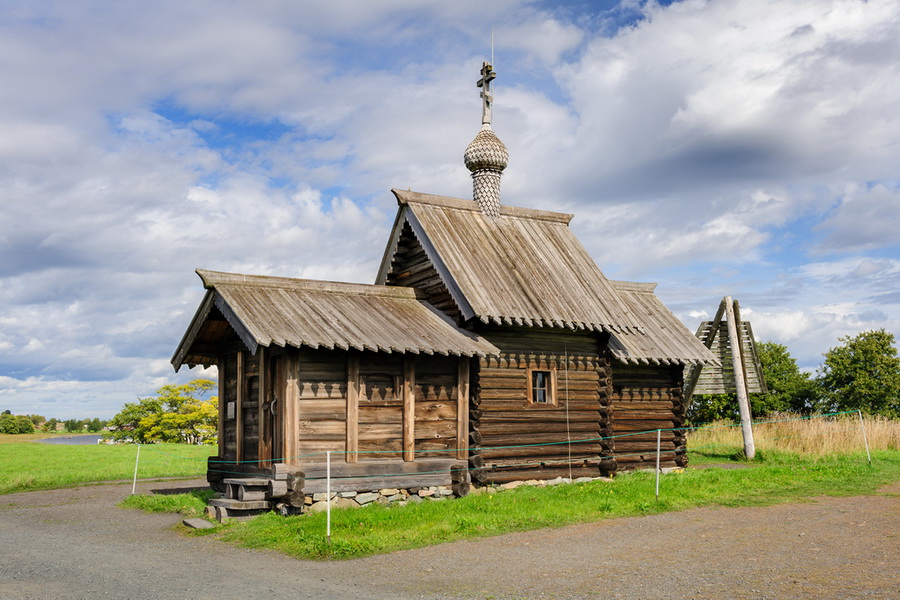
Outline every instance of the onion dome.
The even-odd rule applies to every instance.
[[[500,217],[500,181],[502,172],[508,165],[509,154],[506,147],[491,129],[491,119],[493,99],[490,84],[496,76],[490,64],[484,61],[481,73],[482,77],[477,83],[478,87],[482,88],[481,97],[483,101],[482,127],[474,139],[467,147],[464,154],[464,165],[471,171],[473,180],[473,197],[478,203],[482,213],[493,218]]]

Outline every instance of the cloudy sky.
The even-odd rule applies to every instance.
[[[840,337],[879,327],[900,333],[900,6],[895,0],[732,0],[550,2],[521,0],[383,1],[73,0],[0,0],[0,405],[0,409],[59,417],[110,417],[124,404],[163,385],[213,373],[172,369],[169,360],[204,293],[194,268],[362,282],[372,282],[396,208],[390,187],[470,198],[472,185],[461,154],[480,127],[479,65],[493,53],[496,72],[494,129],[511,151],[502,196],[507,204],[576,213],[572,226],[608,278],[659,282],[658,294],[693,331],[726,294],[738,299],[758,338],[786,344],[803,368],[814,369]]]

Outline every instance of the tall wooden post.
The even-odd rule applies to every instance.
[[[404,359],[404,373],[402,381],[403,415],[402,440],[403,448],[403,460],[409,462],[415,461],[415,362],[412,356],[407,355]]]
[[[347,358],[347,393],[346,416],[346,463],[358,463],[358,432],[359,410],[360,382],[359,356],[351,351]]]
[[[297,465],[299,461],[298,457],[299,451],[299,398],[300,394],[299,381],[300,360],[298,353],[292,353],[285,356],[284,365],[286,371],[282,425],[283,429],[282,446],[283,463],[291,465]]]
[[[468,357],[460,356],[458,366],[457,389],[457,435],[456,439],[457,453],[457,459],[464,460],[468,458],[469,420],[469,395],[470,361]]]
[[[742,353],[742,346],[740,324],[736,321],[734,303],[731,297],[725,297],[725,303],[729,340],[732,356],[734,377],[744,445],[745,456],[749,459],[755,458],[755,448],[752,429],[749,400],[744,372],[744,363]]]

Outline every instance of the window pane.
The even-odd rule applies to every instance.
[[[551,390],[551,373],[548,371],[532,371],[531,377],[532,403],[552,403]]]

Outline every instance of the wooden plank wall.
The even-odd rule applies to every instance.
[[[456,358],[428,356],[420,356],[416,358],[415,413],[415,438],[416,458],[432,457],[437,458],[456,458],[457,438],[457,394],[458,362]]]
[[[685,431],[670,431],[684,426],[685,413],[682,366],[625,365],[616,361],[612,365],[612,430],[615,437],[613,447],[619,469],[656,468],[656,430],[661,429],[661,467],[686,466]]]
[[[345,449],[346,425],[347,353],[342,351],[304,349],[296,350],[299,359],[298,376],[299,393],[298,408],[298,454],[300,462],[315,460],[325,461],[325,454],[309,455],[329,450],[342,453]],[[344,456],[336,457],[337,460],[343,460]]]
[[[561,476],[596,476],[601,474],[601,461],[608,470],[610,463],[602,458],[611,452],[597,440],[606,432],[609,373],[608,361],[599,354],[595,335],[546,330],[520,330],[498,329],[478,331],[503,351],[499,358],[482,358],[473,373],[473,405],[470,411],[470,466],[476,483],[498,483],[522,479],[546,479]],[[527,368],[557,371],[557,405],[532,405],[527,396]]]
[[[403,440],[403,404],[402,389],[404,356],[395,354],[373,355],[366,353],[360,357],[359,375],[360,379],[360,395],[358,405],[358,444],[360,461],[385,458],[402,460]]]
[[[348,352],[299,350],[299,453],[303,462],[324,460],[324,450],[342,453],[347,449],[347,410]],[[356,447],[359,451],[349,460],[404,459],[404,410],[403,387],[406,356],[395,354],[353,353],[357,364],[353,372],[360,380],[356,405]],[[413,359],[414,372],[412,390],[414,394],[413,453],[406,452],[406,458],[415,459],[422,457],[455,458],[458,444],[457,399],[458,358],[420,355]],[[333,457],[340,461],[345,460],[343,454]]]

